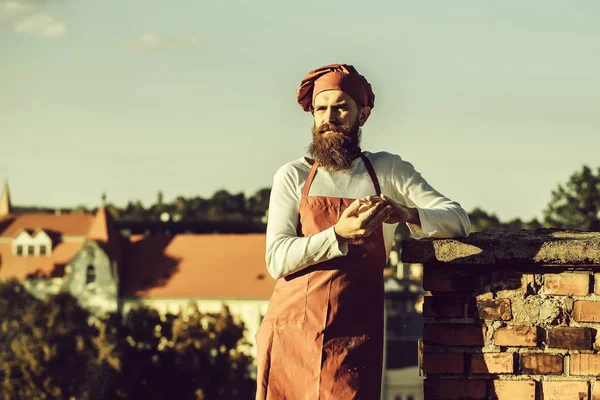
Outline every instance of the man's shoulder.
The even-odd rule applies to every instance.
[[[397,159],[401,157],[399,155],[384,151],[370,152],[372,151],[364,151],[364,153],[371,161],[390,160],[391,160],[395,158]]]
[[[288,162],[282,165],[277,171],[275,175],[282,178],[285,177],[289,177],[298,178],[300,174],[307,173],[310,169],[310,165],[308,161],[303,157],[302,158],[296,159]]]
[[[412,171],[414,168],[412,164],[408,161],[403,159],[400,155],[384,151],[375,152],[371,152],[365,151],[365,155],[366,155],[373,165],[376,171],[389,171],[393,173],[398,173],[404,171]]]
[[[375,166],[379,164],[384,165],[392,165],[395,163],[399,163],[406,162],[397,154],[384,151],[372,152],[366,151],[364,152],[367,157]]]

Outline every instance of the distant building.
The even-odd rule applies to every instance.
[[[31,293],[40,298],[63,291],[69,291],[82,306],[97,316],[112,312],[126,312],[138,305],[149,305],[163,312],[177,312],[191,302],[198,304],[200,310],[207,312],[219,312],[225,303],[247,328],[247,338],[252,347],[249,351],[254,354],[254,335],[265,313],[275,282],[267,273],[264,254],[265,234],[218,234],[132,235],[126,238],[119,233],[109,213],[102,207],[94,214],[77,214],[13,213],[7,184],[5,184],[0,203],[0,279],[18,278]]]
[[[423,387],[423,383],[424,377],[419,375],[419,368],[414,366],[400,369],[387,370],[385,373],[385,378],[388,383],[383,396],[382,397],[383,400],[424,400]]]
[[[252,347],[249,351],[255,356],[255,333],[266,311],[275,282],[267,273],[264,253],[265,245],[265,234],[225,234],[214,235],[181,234],[172,236],[146,236],[136,235],[129,238],[124,264],[121,275],[121,301],[123,312],[142,304],[154,307],[162,312],[177,312],[191,302],[196,303],[201,311],[210,312],[218,312],[222,310],[223,305],[227,305],[233,314],[243,321],[247,329],[247,338]]]

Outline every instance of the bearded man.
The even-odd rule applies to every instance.
[[[429,185],[410,163],[391,153],[360,151],[361,128],[368,119],[374,106],[374,94],[368,81],[351,65],[335,64],[313,70],[304,77],[297,92],[297,100],[304,111],[311,112],[314,120],[312,143],[309,148],[310,158],[302,158],[285,164],[275,174],[270,200],[266,239],[266,259],[268,271],[277,281],[267,312],[257,333],[257,399],[306,400],[347,399],[378,400],[381,394],[383,351],[384,296],[383,273],[398,223],[406,223],[414,237],[466,237],[470,229],[469,217],[459,204],[448,199]]]

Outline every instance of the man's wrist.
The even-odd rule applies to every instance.
[[[409,212],[410,216],[407,222],[412,224],[414,225],[421,226],[420,215],[419,217],[418,209],[416,208],[409,208]]]
[[[340,245],[346,242],[347,239],[341,236],[337,231],[337,226],[335,225],[334,224],[333,229],[336,239]]]

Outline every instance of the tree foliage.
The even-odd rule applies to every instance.
[[[253,359],[246,352],[248,344],[244,340],[244,326],[235,320],[227,308],[220,313],[204,313],[191,305],[177,314],[160,315],[155,309],[144,307],[133,309],[123,317],[115,313],[103,319],[95,319],[77,305],[76,299],[66,293],[50,296],[44,302],[31,296],[18,281],[0,282],[0,311],[3,315],[0,331],[0,400],[40,399],[125,400],[146,399],[153,400],[172,398],[185,400],[240,399],[253,399],[255,383],[250,374]]]
[[[569,229],[588,230],[596,231],[600,230],[600,168],[597,169],[595,175],[590,167],[584,165],[581,170],[573,173],[564,185],[559,184],[557,189],[552,191],[551,200],[544,211],[545,225],[549,227]]]
[[[248,198],[242,193],[233,194],[223,189],[215,192],[211,198],[203,198],[199,196],[187,198],[179,195],[173,202],[165,202],[163,194],[159,191],[156,204],[144,207],[140,200],[131,201],[123,208],[119,208],[112,204],[106,205],[114,218],[137,219],[159,219],[162,213],[168,213],[172,218],[183,219],[199,219],[215,221],[240,221],[259,222],[267,211],[271,188],[263,188]]]
[[[469,216],[471,223],[471,231],[474,232],[494,230],[512,231],[524,229],[529,230],[542,228],[542,224],[535,218],[527,222],[523,221],[518,217],[507,222],[503,222],[493,213],[489,214],[481,208],[477,207],[470,212]]]
[[[2,400],[33,399],[63,399],[78,398],[86,394],[83,390],[86,377],[86,370],[96,359],[96,349],[91,340],[98,331],[87,323],[88,313],[79,306],[73,297],[65,293],[51,296],[45,301],[41,301],[31,295],[16,280],[0,283],[0,311],[3,317],[0,327],[0,384]]]

